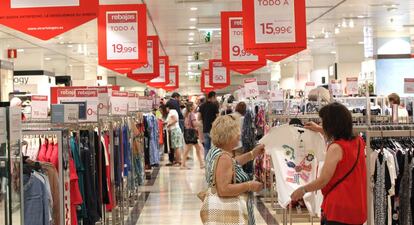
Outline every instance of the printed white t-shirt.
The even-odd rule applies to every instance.
[[[286,208],[291,201],[290,196],[296,189],[313,181],[317,178],[319,162],[324,161],[326,149],[326,143],[322,135],[316,132],[290,125],[285,125],[272,128],[267,135],[262,138],[259,142],[265,145],[266,152],[271,155],[276,177],[276,184],[278,196],[278,201],[281,206]],[[307,207],[310,212],[316,213],[317,208],[315,201],[315,193],[307,193],[304,198]]]
[[[172,109],[170,109],[166,120],[167,122],[171,120],[173,116],[174,116],[177,121],[177,122],[170,127],[170,130],[172,130],[176,128],[180,128],[178,120],[179,119],[178,112],[176,110]]]

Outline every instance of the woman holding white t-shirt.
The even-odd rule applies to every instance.
[[[314,192],[321,189],[324,197],[322,205],[322,224],[333,225],[364,224],[367,219],[367,193],[365,153],[365,144],[362,138],[353,136],[353,131],[352,116],[346,107],[338,103],[331,103],[320,110],[319,115],[322,120],[322,126],[312,123],[307,124],[305,128],[322,133],[331,143],[328,147],[324,164],[320,176],[314,181],[297,189],[291,196],[292,201],[298,201],[308,192]]]

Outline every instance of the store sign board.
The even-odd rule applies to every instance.
[[[146,7],[142,4],[132,4],[130,5],[102,5],[99,7],[98,26],[98,39],[99,65],[107,68],[122,74],[126,74],[147,64],[147,36]]]
[[[245,97],[247,98],[256,97],[259,95],[259,90],[257,80],[256,78],[248,78],[250,79],[245,79],[244,82]]]
[[[128,98],[129,94],[128,92],[114,91],[113,90],[110,101],[112,115],[127,115],[128,111]]]
[[[134,70],[130,73],[127,74],[128,78],[135,80],[139,82],[144,83],[149,81],[159,76],[160,72],[159,53],[159,40],[158,36],[148,36],[147,39],[147,53],[148,63],[146,64],[142,67]]]
[[[99,116],[108,116],[109,114],[109,96],[112,89],[108,87],[102,87],[96,86],[98,87],[86,87],[89,89],[93,89],[97,90],[98,94],[98,112]]]
[[[279,61],[296,53],[306,49],[307,45],[306,24],[306,13],[305,0],[243,0],[243,14],[244,44],[246,49],[251,52],[265,57],[270,60],[275,61]]]
[[[404,81],[404,93],[409,94],[414,94],[414,78],[405,78]]]
[[[249,52],[244,48],[243,33],[243,18],[242,12],[222,12],[221,16],[222,36],[222,52],[223,62],[226,66],[232,70],[242,74],[247,74],[252,72],[266,65],[266,61],[264,57],[260,57]]]
[[[214,89],[210,84],[210,71],[207,69],[203,69],[202,71],[201,80],[200,78],[201,86],[200,84],[201,90],[202,92],[207,93],[214,90]]]
[[[167,84],[169,80],[169,57],[167,56],[160,56],[159,59],[159,76],[153,79],[149,82],[147,82],[147,85],[157,88],[161,88],[167,85]]]
[[[348,95],[355,95],[359,93],[358,86],[358,77],[351,77],[346,79],[347,82],[346,87],[346,91]]]
[[[2,0],[0,3],[0,24],[1,24],[24,33],[43,40],[48,40],[96,18],[98,11],[99,0],[40,0]]]
[[[0,108],[0,145],[6,143],[7,137],[6,128],[7,130],[6,119],[7,121],[6,114],[6,108]],[[2,155],[0,155],[0,156],[4,156]]]
[[[80,102],[86,102],[86,119],[82,118],[79,122],[97,122],[98,120],[98,107],[99,103],[98,92],[97,90],[84,88],[85,89],[68,89],[64,88],[62,89],[57,91],[57,102],[61,104],[61,103]]]
[[[230,71],[224,64],[222,60],[214,59],[209,61],[210,81],[210,85],[214,87],[215,88],[222,88],[226,87],[231,84],[230,83]]]
[[[259,93],[259,97],[262,99],[266,99],[265,100],[270,98],[269,85],[267,81],[257,81]]]
[[[153,104],[154,99],[151,97],[143,96],[139,96],[138,99],[138,110],[143,112],[150,111],[152,110]]]
[[[133,112],[134,112],[138,110],[138,96],[137,94],[133,92],[129,92],[128,99],[128,111]]]
[[[270,91],[270,101],[274,102],[279,101],[284,101],[284,91],[282,90],[274,90]]]
[[[52,124],[74,124],[78,123],[79,119],[79,105],[73,104],[53,104],[51,107],[51,120]]]
[[[48,104],[49,106],[48,96],[37,95],[33,95],[32,97],[31,95],[31,118],[34,119],[46,119],[48,116]]]
[[[175,90],[179,88],[179,66],[175,65],[173,65],[169,67],[169,84],[164,87],[163,89],[168,90],[166,91],[171,91]]]

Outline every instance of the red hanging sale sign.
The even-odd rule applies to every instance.
[[[306,21],[306,13],[305,0],[243,0],[243,12],[244,44],[246,49],[251,52],[265,57],[273,61],[279,61],[303,50],[307,48]]]
[[[44,0],[40,1],[32,0],[0,0],[0,24],[1,24],[24,33],[43,40],[48,40],[96,18],[98,11],[99,0]]]
[[[142,67],[132,71],[132,72],[127,74],[128,78],[130,78],[139,82],[144,83],[145,83],[159,76],[160,65],[159,64],[159,40],[158,36],[148,36],[147,39],[147,53],[148,63],[146,64]]]
[[[169,82],[169,57],[167,56],[162,56],[160,57],[159,58],[159,76],[155,78],[148,82],[147,81],[147,85],[156,88],[162,88],[168,84]]]
[[[126,74],[135,69],[139,68],[147,63],[147,36],[146,7],[142,4],[134,4],[132,5],[102,5],[99,7],[98,28],[98,32],[99,64],[102,66],[122,74]]]
[[[250,79],[245,79],[244,82],[245,96],[246,98],[253,97],[257,97],[259,94],[259,89],[258,85],[257,80],[256,78],[248,78]]]
[[[203,69],[202,71],[201,80],[201,86],[200,84],[201,90],[202,92],[207,93],[214,90],[214,89],[210,84],[210,71],[207,69]]]
[[[179,88],[179,66],[175,65],[171,65],[170,67],[169,65],[169,84],[164,87],[162,88],[167,91],[171,91],[175,90]]]
[[[222,12],[221,16],[222,38],[222,52],[223,62],[226,66],[232,70],[242,74],[247,74],[252,72],[266,65],[266,61],[264,57],[260,57],[249,52],[245,50],[243,40],[243,17],[242,12]]]
[[[213,59],[209,61],[210,81],[210,85],[214,87],[213,88],[217,89],[224,88],[230,85],[230,70],[223,64],[222,60]]]

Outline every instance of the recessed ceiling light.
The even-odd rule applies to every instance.
[[[341,23],[342,27],[347,28],[348,26],[347,22],[345,18],[342,19],[342,25]]]
[[[52,58],[48,57],[46,57],[45,60],[48,61],[52,60]]]
[[[192,41],[194,41],[194,39],[195,38],[191,37],[187,40]]]
[[[364,43],[365,42],[361,41],[357,43],[360,45],[364,45]]]
[[[336,51],[332,51],[329,53],[333,54],[336,54]]]
[[[72,45],[67,45],[68,48],[72,48],[74,46]]]
[[[193,30],[197,28],[195,26],[191,26],[190,25],[189,29]]]
[[[194,43],[190,42],[191,43],[187,43],[190,45],[194,45]]]
[[[60,41],[60,42],[58,43],[62,45],[66,43],[64,41]]]
[[[340,33],[340,29],[338,28],[339,27],[335,28],[335,34],[339,34]]]
[[[190,36],[195,36],[195,33],[194,32],[190,32],[189,35]]]
[[[349,26],[350,28],[354,28],[355,26],[354,21],[352,18],[349,22]]]
[[[198,20],[195,18],[190,18],[191,23],[192,22],[196,22]]]
[[[356,17],[360,19],[362,19],[366,17],[364,15],[360,15]]]
[[[17,52],[21,53],[25,51],[24,49],[17,49]]]
[[[199,9],[196,7],[191,7],[190,10],[193,11],[197,11]]]
[[[314,42],[314,39],[310,39],[307,41],[311,42]]]

